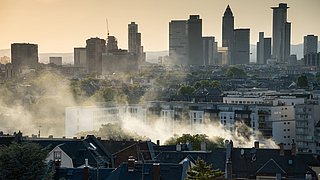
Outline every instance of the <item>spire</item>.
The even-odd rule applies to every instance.
[[[233,16],[232,10],[231,9],[229,5],[228,5],[224,13],[224,16],[228,16],[229,15]]]

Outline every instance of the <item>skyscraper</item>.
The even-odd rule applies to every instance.
[[[233,64],[249,64],[250,62],[250,29],[235,29],[234,32],[235,43],[234,44],[234,49]]]
[[[278,7],[272,7],[273,11],[273,28],[272,37],[273,43],[272,58],[276,59],[277,62],[287,62],[287,61],[290,56],[291,33],[291,23],[287,22],[287,8],[288,10],[287,4],[283,3],[280,3]]]
[[[216,37],[210,36],[206,37],[203,37],[203,65],[208,65],[217,64],[216,55],[217,57],[217,49],[216,45],[215,38]]]
[[[13,43],[15,44],[11,44],[11,62],[13,66],[13,68],[14,74],[20,73],[19,72],[20,70],[24,68],[36,68],[36,67],[38,64],[38,46],[37,44],[21,43]]]
[[[105,53],[106,51],[106,41],[103,39],[95,38],[91,38],[86,41],[86,47],[87,73],[92,74],[102,75],[102,53]]]
[[[312,35],[306,35],[308,36],[304,36],[304,55],[312,53],[317,53],[318,45],[318,36]]]
[[[140,62],[144,60],[145,59],[144,56],[143,47],[141,45],[141,33],[138,32],[138,24],[134,23],[136,22],[130,22],[132,23],[128,24],[128,47],[129,53],[135,54],[138,57],[139,61]]]
[[[179,64],[177,65],[183,64],[187,64],[188,62],[188,45],[187,26],[187,21],[185,20],[174,20],[170,22],[169,23],[169,56],[172,61],[173,64]]]
[[[257,64],[266,64],[268,59],[272,58],[271,57],[271,38],[265,38],[264,36],[264,32],[259,32],[259,42],[257,42]]]
[[[233,14],[229,5],[228,5],[224,13],[224,14],[222,22],[222,47],[228,47],[229,52],[230,56],[229,54],[230,59],[228,60],[228,64],[233,64],[232,55],[233,57],[234,39],[234,18]]]
[[[203,58],[202,35],[202,20],[199,15],[190,15],[190,16],[187,22],[188,43],[188,54],[189,65],[203,65]]]
[[[87,66],[86,62],[87,64],[86,60],[87,56],[86,58],[87,54],[86,56],[86,48],[80,47],[76,48],[74,48],[74,66],[77,67],[81,67],[85,68]]]

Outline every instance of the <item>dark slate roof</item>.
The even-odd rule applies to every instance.
[[[99,166],[106,167],[110,166],[113,167],[112,156],[94,136],[89,136],[85,139],[59,139],[41,138],[29,139],[25,140],[27,141],[39,144],[41,146],[46,148],[50,151],[57,146],[58,146],[72,159],[74,167],[78,167],[83,165],[85,161],[85,159],[88,159],[89,165],[95,167],[97,166],[97,163],[99,163]]]
[[[300,154],[293,156],[290,150],[285,150],[284,156],[280,156],[279,149],[256,149],[256,153],[251,153],[253,148],[234,148],[232,151],[232,166],[233,174],[240,178],[251,178],[257,176],[255,175],[260,173],[264,174],[268,173],[274,175],[282,170],[286,173],[282,173],[282,176],[290,177],[301,178],[305,176],[306,172],[312,172],[313,176],[316,176],[314,172],[311,168],[309,168],[307,164],[304,160]],[[241,149],[243,149],[245,153],[241,156]]]
[[[84,179],[84,169],[82,168],[57,168],[54,175],[54,179],[62,179],[75,180],[79,180]],[[98,170],[95,168],[89,168],[89,179],[91,180],[104,179],[108,177],[114,169],[100,168]]]
[[[225,149],[221,148],[219,148],[212,151],[164,151],[158,154],[155,158],[155,160],[161,163],[179,163],[184,160],[182,159],[188,158],[191,162],[195,163],[195,162],[198,158],[202,159],[207,162],[207,163],[212,164],[213,169],[218,169],[222,171],[224,171],[225,163]]]
[[[151,163],[144,163],[144,164],[137,162],[139,163],[135,163],[134,171],[128,171],[128,165],[127,163],[123,163],[120,167],[113,171],[110,176],[105,179],[106,180],[141,180],[143,175],[143,180],[152,180],[153,178],[154,172],[154,168],[153,170],[155,164]],[[171,180],[181,180],[185,178],[186,170],[184,167],[187,164],[176,164],[168,163],[164,164],[160,163],[160,179]]]
[[[124,140],[120,141],[110,140],[101,140],[102,145],[112,154],[113,154],[132,145],[137,143],[137,141],[133,141],[129,140],[131,141]]]

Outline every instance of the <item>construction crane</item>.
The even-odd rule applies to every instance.
[[[108,20],[106,17],[106,26],[107,34],[107,38],[105,39],[108,39],[109,33]]]

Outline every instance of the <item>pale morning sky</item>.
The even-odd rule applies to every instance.
[[[303,36],[307,34],[313,34],[320,35],[320,23],[319,16],[320,0],[286,0],[282,1],[274,0],[0,0],[0,49],[9,49],[12,42],[24,42],[37,43],[39,46],[39,52],[55,52],[59,53],[66,52],[73,52],[73,47],[78,47],[85,46],[85,40],[91,37],[95,37],[106,38],[106,26],[105,19],[108,17],[110,33],[118,38],[118,44],[120,48],[127,49],[127,24],[133,21],[139,24],[139,30],[142,34],[142,43],[147,51],[168,50],[168,25],[170,20],[179,19],[188,19],[189,14],[199,14],[203,21],[203,35],[208,35],[215,36],[221,46],[221,21],[224,10],[229,3],[235,17],[235,28],[251,28],[251,44],[256,43],[259,31],[264,31],[267,36],[271,36],[272,28],[272,11],[269,7],[276,6],[281,2],[288,3],[288,21],[292,23],[292,44],[297,44],[303,42]]]

